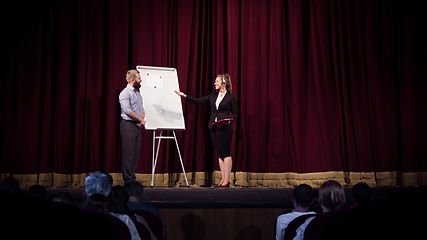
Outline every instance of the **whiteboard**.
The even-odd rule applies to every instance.
[[[150,130],[162,129],[169,130],[185,130],[185,123],[182,108],[181,97],[176,94],[174,90],[180,91],[177,74],[177,70],[174,68],[169,68],[145,66],[137,66],[136,68],[139,72],[142,80],[141,85],[140,92],[143,98],[143,103],[145,111],[145,118],[146,122],[145,129]]]

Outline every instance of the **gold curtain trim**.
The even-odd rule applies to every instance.
[[[304,173],[295,173],[291,172],[283,173],[262,173],[240,172],[232,173],[230,177],[231,186],[246,187],[293,187],[303,183],[308,184],[314,187],[319,187],[324,181],[331,180],[335,180],[343,185],[352,186],[360,182],[364,182],[373,187],[392,186],[410,187],[411,186],[427,186],[427,172],[350,172],[330,171],[328,172]],[[20,182],[21,188],[28,188],[34,184],[38,184],[46,187],[61,188],[84,188],[85,178],[92,173],[70,174],[47,173],[35,174],[18,174],[0,173],[0,181],[11,175]],[[211,184],[215,185],[219,183],[221,179],[221,175],[220,171],[215,171],[211,173],[201,172],[191,172],[186,174],[190,186],[195,187],[207,186]],[[183,173],[166,173],[164,174],[155,174],[153,184],[154,187],[184,187],[186,185]],[[150,186],[151,182],[151,174],[136,174],[136,179],[146,186]],[[123,182],[121,173],[109,173],[113,178],[113,185],[123,185]]]

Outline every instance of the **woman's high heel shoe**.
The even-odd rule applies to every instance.
[[[219,186],[222,187],[229,187],[230,183],[229,181],[227,184]]]

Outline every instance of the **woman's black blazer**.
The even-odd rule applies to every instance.
[[[220,104],[217,111],[215,103],[219,93],[212,93],[204,97],[200,98],[195,98],[187,95],[186,99],[191,102],[198,105],[205,104],[209,103],[211,110],[211,114],[208,125],[209,130],[213,128],[212,123],[214,123],[216,117],[218,121],[219,120],[230,118],[236,120],[238,116],[238,109],[236,97],[234,95],[227,92]]]

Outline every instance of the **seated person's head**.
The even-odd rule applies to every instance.
[[[355,185],[354,185],[352,189],[352,194],[354,202],[359,205],[368,203],[371,199],[371,188],[365,183],[359,183]]]
[[[82,206],[95,209],[102,211],[107,211],[107,206],[112,188],[112,180],[111,176],[101,172],[97,171],[85,178],[85,191],[86,199]]]
[[[130,196],[141,198],[143,194],[143,185],[139,182],[135,180],[133,180],[125,182],[124,187],[129,195]]]
[[[109,207],[109,212],[112,212],[122,214],[127,214],[129,210],[127,204],[128,204],[129,196],[124,187],[119,185],[117,186],[113,186],[112,188],[112,192],[111,199]]]
[[[0,182],[0,192],[6,193],[9,194],[19,194],[20,192],[20,185],[19,181],[12,177],[12,176],[8,176],[10,177],[7,177]]]
[[[337,182],[333,180],[330,180],[323,183],[319,190],[319,202],[323,210],[323,212],[325,212],[336,209],[340,207],[345,203],[346,199],[343,187]]]
[[[301,184],[294,188],[293,194],[292,201],[296,209],[297,208],[301,208],[308,209],[312,203],[313,201],[313,191],[312,187],[306,184]]]
[[[97,171],[86,177],[85,182],[85,194],[89,197],[94,194],[100,194],[105,196],[106,197],[110,195],[112,187],[112,180],[110,176],[104,173]]]

